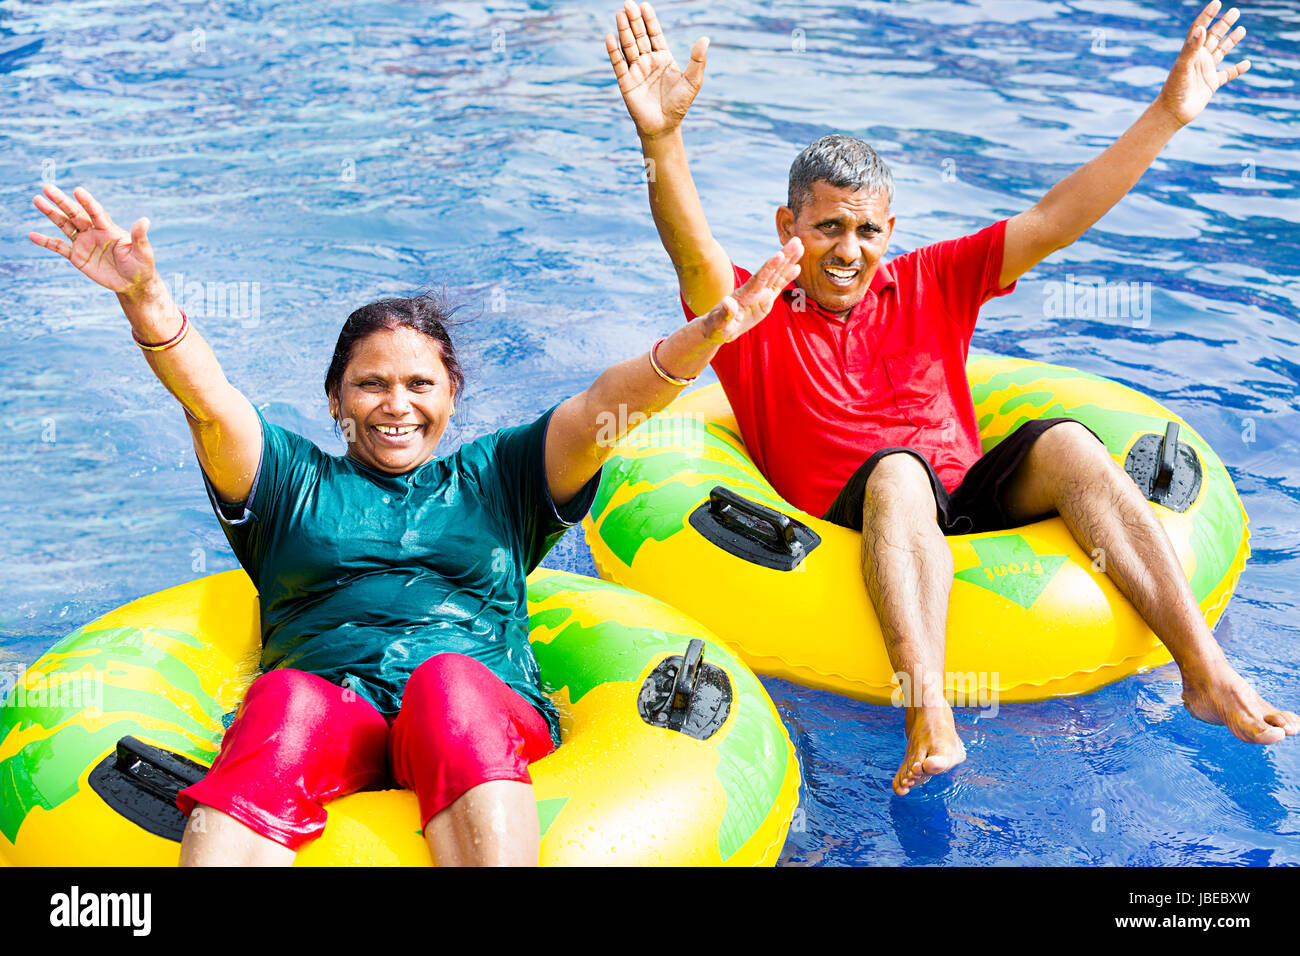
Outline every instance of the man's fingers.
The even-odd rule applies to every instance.
[[[1231,26],[1239,18],[1240,12],[1234,6],[1223,17],[1208,30],[1209,39],[1207,43],[1212,51],[1228,31]]]
[[[1249,60],[1243,60],[1224,71],[1220,71],[1217,75],[1220,79],[1219,85],[1221,86],[1243,74],[1249,70],[1251,65]]]
[[[625,8],[634,37],[638,54],[647,54],[651,52],[651,45],[647,33],[647,29],[640,9],[633,0],[626,0]]]
[[[621,81],[628,72],[628,66],[615,37],[612,33],[605,36],[607,51],[617,79]]]
[[[1245,27],[1236,27],[1238,28],[1225,38],[1213,52],[1214,61],[1217,65],[1227,53],[1231,51],[1240,40],[1245,36],[1246,32]]]
[[[1215,15],[1220,8],[1220,0],[1212,0],[1196,18],[1189,29],[1187,39],[1189,43],[1192,41],[1198,27],[1203,28],[1207,28]]]
[[[690,59],[684,73],[685,78],[692,87],[697,90],[701,87],[707,58],[707,51],[710,40],[706,37],[698,39],[692,49]]]
[[[652,50],[657,51],[668,51],[668,46],[655,12],[649,3],[642,3],[641,10],[645,22],[647,34]]]
[[[631,27],[626,9],[617,12],[616,19],[619,41],[622,53],[629,67],[634,64],[639,55],[635,37]]]

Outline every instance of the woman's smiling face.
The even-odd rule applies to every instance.
[[[348,444],[348,456],[380,473],[395,475],[406,473],[430,460],[454,410],[455,394],[437,341],[406,326],[374,332],[355,344],[336,394],[330,401],[331,415],[338,421]]]

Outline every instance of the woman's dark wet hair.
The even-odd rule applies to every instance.
[[[459,307],[449,305],[445,297],[430,291],[414,298],[389,298],[366,305],[354,311],[343,324],[324,383],[326,397],[336,398],[343,376],[357,343],[374,332],[406,327],[426,335],[437,343],[442,360],[449,375],[454,395],[459,397],[464,390],[465,378],[447,329]]]

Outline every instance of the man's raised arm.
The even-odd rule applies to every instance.
[[[725,296],[734,291],[734,273],[727,253],[712,236],[691,176],[681,133],[681,123],[702,83],[708,40],[697,40],[685,73],[679,69],[673,58],[651,5],[627,1],[616,17],[618,35],[608,34],[605,43],[627,109],[637,127],[647,165],[650,207],[663,245],[677,272],[682,296],[687,306],[697,315],[707,313]]]
[[[1211,28],[1210,24],[1222,4],[1212,0],[1192,23],[1184,45],[1160,93],[1133,126],[1101,154],[1057,184],[1033,207],[1007,221],[1000,285],[1005,287],[1052,252],[1072,244],[1130,190],[1175,132],[1198,116],[1218,88],[1250,69],[1248,60],[1218,71],[1218,64],[1245,34],[1244,26],[1227,33],[1239,15],[1234,7]]]

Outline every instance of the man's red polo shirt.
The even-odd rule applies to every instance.
[[[972,235],[923,247],[879,265],[866,294],[843,322],[823,310],[792,283],[775,302],[769,316],[743,336],[721,348],[711,363],[737,416],[742,435],[757,466],[785,499],[809,514],[823,515],[850,476],[875,450],[888,446],[910,446],[925,455],[950,493],[982,453],[965,364],[979,306],[1016,288],[998,288],[1006,219]],[[751,273],[734,265],[737,288]],[[695,316],[683,304],[688,320]]]

